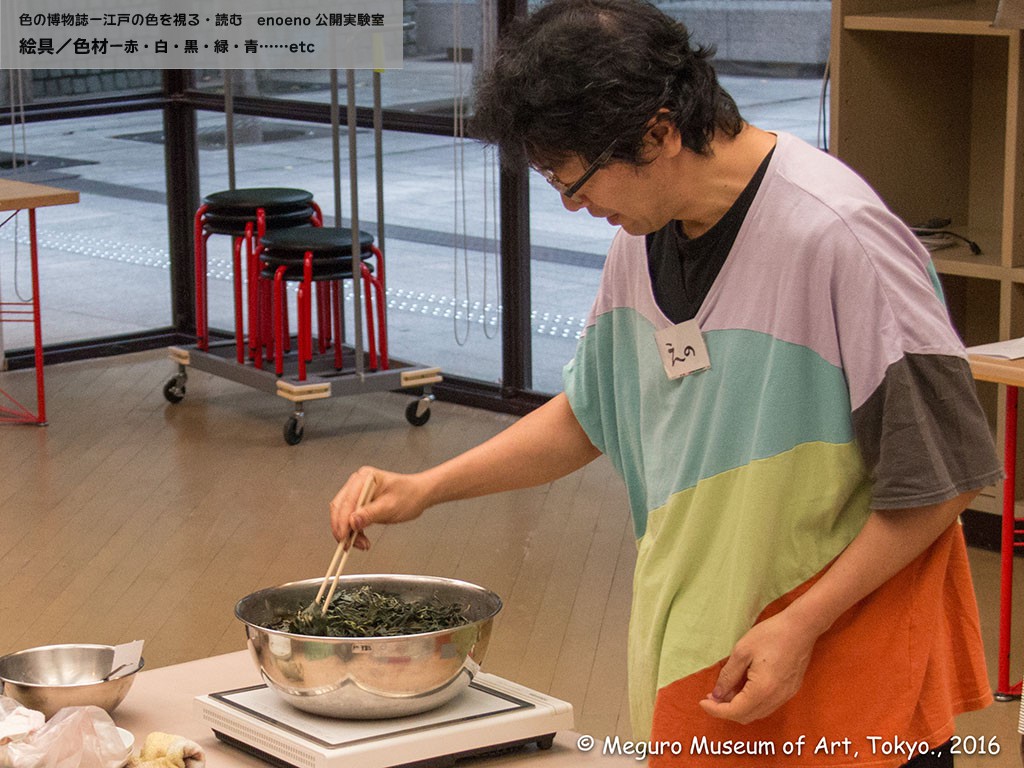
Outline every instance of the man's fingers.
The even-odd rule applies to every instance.
[[[350,517],[350,525],[358,531],[362,531],[381,519],[386,519],[381,505],[371,502],[366,504],[357,511],[353,511]]]
[[[352,474],[331,501],[329,507],[332,533],[338,541],[346,539],[353,527],[361,529],[370,523],[369,519],[360,524],[351,519],[362,490],[368,477],[375,474],[372,467],[364,466]]]
[[[720,702],[727,702],[732,700],[735,695],[742,690],[747,680],[747,671],[749,667],[749,658],[734,649],[733,653],[727,660],[720,672],[710,696],[714,700]]]
[[[710,696],[698,703],[707,714],[717,718],[730,720],[744,724],[751,722],[761,716],[759,712],[761,703],[754,700],[747,690],[743,689],[731,697],[729,701],[718,701]]]

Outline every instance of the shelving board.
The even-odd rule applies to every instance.
[[[970,35],[987,35],[1009,37],[1017,31],[993,26],[997,3],[993,0],[985,0],[980,2],[966,2],[932,5],[927,7],[848,15],[843,20],[844,28],[854,30]]]
[[[936,269],[940,274],[964,276],[992,280],[999,280],[1004,278],[1006,274],[1006,269],[988,259],[984,260],[984,255],[976,256],[963,249],[966,255],[961,258],[943,256],[942,251],[932,252],[932,260]]]

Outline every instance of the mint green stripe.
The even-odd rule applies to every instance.
[[[842,372],[806,347],[778,340],[761,332],[742,330],[706,331],[712,369],[676,380],[668,380],[660,361],[651,324],[633,309],[624,308],[602,314],[580,343],[575,360],[565,368],[566,391],[578,419],[595,445],[609,456],[626,481],[637,538],[645,534],[648,510],[662,506],[672,494],[695,485],[700,480],[791,449],[805,442],[847,443],[853,440],[848,390]]]
[[[946,305],[946,301],[943,288],[936,269],[933,262],[929,261],[926,267],[926,271],[928,275],[937,296],[944,306]]]

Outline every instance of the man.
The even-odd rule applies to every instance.
[[[561,193],[563,204],[619,226],[585,334],[565,372],[565,391],[490,441],[438,467],[409,476],[366,467],[353,475],[331,503],[334,534],[411,519],[436,503],[549,482],[606,453],[626,480],[638,543],[629,657],[631,709],[637,739],[680,744],[682,754],[652,756],[652,766],[950,766],[954,715],[990,703],[975,602],[958,515],[981,487],[1000,480],[999,466],[960,341],[950,325],[929,255],[861,179],[834,159],[787,134],[766,132],[744,122],[708,63],[709,51],[690,46],[686,29],[646,3],[629,0],[553,0],[512,31],[478,86],[474,131],[513,159],[526,160]],[[378,495],[355,514],[354,500],[368,472],[378,477]]]

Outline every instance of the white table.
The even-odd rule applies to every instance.
[[[193,699],[199,695],[262,683],[248,652],[242,651],[141,672],[127,696],[113,716],[116,724],[134,733],[137,751],[147,734],[157,731],[184,736],[198,743],[205,749],[209,768],[231,768],[268,765],[254,757],[218,741],[208,726],[193,715]],[[469,768],[477,764],[487,767],[520,765],[541,768],[566,768],[592,765],[607,768],[623,768],[640,764],[631,756],[602,756],[600,742],[591,752],[582,752],[577,746],[578,733],[558,732],[551,750],[539,750],[531,746],[506,756],[460,761],[457,765]]]

